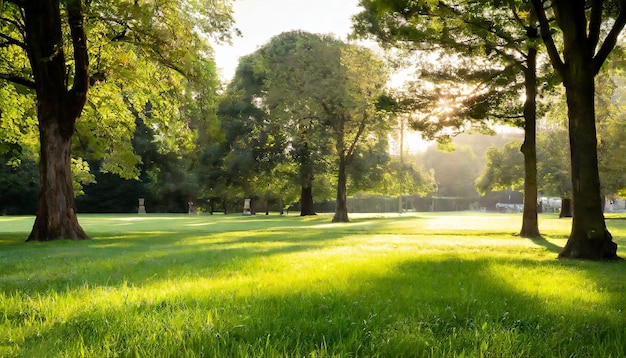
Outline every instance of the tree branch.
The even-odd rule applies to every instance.
[[[35,82],[33,81],[16,75],[0,73],[0,79],[19,85],[26,87],[30,89],[35,90]]]
[[[517,115],[501,114],[495,113],[490,114],[495,118],[504,119],[502,120],[519,119],[524,119],[524,115],[523,114]]]
[[[364,109],[363,117],[361,121],[356,134],[346,154],[346,160],[348,164],[351,162],[356,149],[357,144],[359,141],[365,129],[366,125],[366,121],[367,115]]]
[[[26,44],[14,38],[9,36],[2,33],[0,33],[0,39],[4,39],[4,41],[0,43],[0,47],[6,47],[12,45],[18,46],[19,47],[23,49],[26,49]]]
[[[67,13],[74,52],[74,81],[70,92],[73,102],[74,119],[78,117],[82,111],[86,100],[86,96],[89,85],[88,64],[89,66],[86,34],[84,28],[84,9],[82,0],[70,0],[67,4]]]
[[[8,23],[12,25],[17,29],[23,32],[24,30],[24,25],[20,23],[16,20],[9,18],[4,17],[0,17],[0,22],[4,22]]]
[[[473,21],[465,16],[466,14],[450,6],[442,1],[439,1],[439,7],[445,10],[462,19],[467,24],[475,28],[483,30],[489,33],[502,40],[507,44],[505,47],[513,49],[519,52],[518,46],[515,46],[519,41],[510,36],[506,33],[495,28],[489,26],[485,26],[483,22],[477,21]],[[495,42],[493,44],[495,48],[500,47]],[[504,54],[504,51],[500,51],[499,54]],[[514,56],[508,56],[510,60]]]
[[[589,35],[588,33],[590,57],[593,57],[594,51],[596,50],[599,40],[601,28],[602,20],[602,15],[604,0],[600,0],[596,1],[592,1],[591,10],[589,24]]]
[[[519,15],[518,10],[513,1],[508,1],[508,4],[514,19],[515,19],[515,21],[520,28],[524,28],[527,26],[524,21],[523,21]]]
[[[506,53],[503,49],[496,47],[494,47],[494,51],[500,56],[505,59],[513,63],[515,63],[519,65],[519,66],[523,66],[523,63],[527,56],[526,54],[521,51],[517,50],[515,51],[517,52],[522,56],[524,60],[520,61],[520,59],[516,57],[512,54]]]
[[[123,19],[120,19],[112,17],[96,16],[92,15],[87,17],[88,22],[94,20],[100,22],[107,23],[111,25],[116,25],[122,27],[122,31],[118,32],[112,28],[113,35],[110,39],[110,41],[121,41],[127,38],[127,34],[130,29],[127,21]]]
[[[622,0],[619,14],[609,33],[603,42],[601,47],[593,59],[594,70],[594,74],[598,74],[603,64],[612,50],[615,46],[618,38],[620,34],[624,28],[626,24],[626,0]]]
[[[552,38],[550,25],[546,15],[542,0],[530,0],[535,10],[540,26],[541,37],[545,45],[551,61],[556,72],[560,79],[562,80],[564,76],[565,65],[561,58],[553,38]]]

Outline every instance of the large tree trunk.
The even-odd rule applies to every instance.
[[[524,158],[525,177],[524,184],[524,199],[522,227],[520,233],[520,237],[533,238],[541,238],[538,226],[537,203],[537,167],[536,144],[536,98],[537,92],[536,63],[537,49],[530,47],[527,58],[527,65],[524,71],[525,81],[525,89],[526,97],[524,105],[524,129],[525,135],[524,142],[521,148]],[[529,31],[529,38],[534,39],[538,37],[537,30],[532,27]]]
[[[303,144],[300,155],[301,159],[299,170],[300,179],[302,183],[301,192],[301,216],[316,215],[313,199],[312,190],[314,174],[313,165],[310,151],[308,146],[308,142],[306,138],[302,139]]]
[[[573,216],[572,213],[572,200],[568,198],[561,198],[561,209],[559,214],[559,218],[570,218]]]
[[[55,118],[47,119],[46,116],[54,116],[54,110],[45,113],[39,112],[40,122],[41,157],[39,166],[40,178],[40,190],[35,223],[27,241],[46,241],[60,239],[90,239],[80,226],[77,219],[75,200],[71,177],[71,136],[63,135]],[[41,101],[39,107],[42,107]]]
[[[27,241],[46,241],[60,239],[89,239],[78,223],[71,177],[71,139],[75,126],[75,122],[80,115],[85,102],[88,85],[88,64],[86,42],[83,24],[83,9],[82,2],[78,0],[67,1],[67,16],[72,39],[74,58],[74,72],[72,88],[68,90],[68,80],[65,57],[62,45],[63,39],[59,0],[28,0],[24,6],[27,52],[33,73],[37,98],[37,111],[39,124],[41,152],[40,165],[40,189],[36,219]]]
[[[347,204],[347,187],[346,164],[346,160],[345,156],[340,156],[337,190],[336,203],[336,210],[332,222],[349,222]]]
[[[598,167],[594,99],[594,74],[590,61],[585,61],[584,46],[577,56],[571,56],[572,60],[569,64],[568,76],[564,78],[567,97],[569,124],[569,133],[571,156],[571,167],[573,195],[573,216],[571,233],[566,245],[560,254],[560,258],[605,259],[617,259],[617,244],[612,241],[612,236],[606,227],[603,214]]]
[[[301,191],[301,216],[317,215],[314,208],[314,205],[312,193],[312,185],[305,185],[307,186],[302,186]]]

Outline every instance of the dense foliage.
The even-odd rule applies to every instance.
[[[24,153],[41,153],[30,157],[40,162],[42,192],[51,193],[40,197],[38,218],[43,218],[57,210],[74,212],[72,193],[83,193],[82,185],[92,182],[94,177],[89,171],[112,173],[127,179],[137,179],[148,176],[162,188],[170,181],[174,186],[180,183],[159,177],[159,169],[147,163],[131,144],[139,120],[155,134],[147,140],[158,142],[158,153],[176,160],[185,157],[188,162],[179,170],[188,170],[194,161],[187,155],[194,152],[199,130],[207,130],[214,119],[210,109],[216,96],[217,78],[207,38],[227,39],[230,35],[232,19],[228,2],[208,0],[204,1],[167,1],[157,4],[149,1],[119,2],[80,1],[52,2],[46,7],[33,2],[3,1],[1,8],[0,64],[1,100],[0,125],[3,135],[0,152],[9,145],[19,145]],[[48,231],[68,232],[70,236],[83,237],[76,223],[57,222],[55,228],[39,226],[40,234],[32,236],[46,239]],[[48,36],[38,29],[40,17],[52,19]],[[72,166],[74,185],[67,194],[64,185]],[[72,148],[63,150],[62,159],[55,159],[55,143]],[[68,208],[55,207],[52,202],[68,202]],[[55,123],[62,129],[60,135],[53,136]],[[50,110],[56,106],[67,108],[69,112]],[[45,60],[46,50],[53,61]],[[35,99],[40,104],[35,111]],[[39,69],[44,64],[48,69]]]

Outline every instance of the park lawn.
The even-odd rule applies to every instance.
[[[540,215],[540,228],[546,240],[528,240],[515,235],[521,224],[520,214],[442,213],[417,213],[398,215],[352,215],[350,224],[331,224],[331,217],[209,215],[83,215],[78,219],[94,240],[79,242],[23,243],[33,223],[33,217],[0,217],[0,356],[5,357],[201,357],[354,357],[487,356],[506,357],[575,356],[626,357],[626,263],[555,260],[559,249],[565,244],[571,221],[548,214]],[[615,214],[606,219],[618,245],[620,256],[626,257],[626,217]]]

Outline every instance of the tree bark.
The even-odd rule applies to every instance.
[[[303,137],[303,144],[300,155],[301,159],[299,170],[300,179],[302,183],[301,192],[301,216],[305,216],[316,215],[313,199],[312,190],[314,174],[313,165],[307,139]]]
[[[603,214],[597,155],[597,141],[595,123],[594,90],[594,73],[590,61],[585,61],[584,47],[578,51],[577,56],[571,56],[568,74],[564,79],[567,97],[571,159],[573,213],[572,228],[567,244],[559,255],[560,258],[575,258],[601,260],[617,258],[617,244],[612,241],[612,237],[606,226]]]
[[[88,86],[88,63],[86,41],[83,25],[84,19],[82,2],[77,0],[67,1],[67,13],[74,54],[74,72],[72,88],[68,90],[68,80],[63,45],[62,25],[58,0],[30,0],[24,4],[24,16],[27,53],[33,73],[37,98],[37,111],[39,124],[41,153],[40,164],[40,189],[35,223],[27,241],[47,241],[61,239],[89,239],[77,221],[75,199],[71,177],[71,138],[78,118],[85,103]]]
[[[71,239],[76,240],[89,238],[80,226],[77,219],[75,200],[71,177],[71,136],[63,135],[58,125],[58,121],[54,119],[49,120],[45,119],[40,125],[41,156],[39,168],[40,184],[40,190],[35,223],[27,241],[47,241],[61,239]],[[40,111],[38,117],[43,118],[54,116],[54,112],[48,111],[44,112]]]
[[[338,178],[337,190],[336,203],[336,210],[332,222],[349,222],[347,204],[347,183],[346,164],[346,160],[345,155],[340,155]]]
[[[525,177],[524,180],[524,201],[522,226],[519,236],[529,238],[541,238],[538,225],[537,202],[537,178],[536,133],[536,107],[537,85],[536,67],[537,49],[531,46],[528,51],[526,68],[524,69],[526,98],[524,104],[524,142],[521,148],[524,158]],[[538,34],[536,28],[528,28],[528,37],[533,40],[538,39]]]
[[[305,216],[316,215],[315,208],[314,210],[314,205],[312,193],[312,184],[302,186],[301,191],[301,216]]]
[[[570,218],[573,216],[572,213],[572,203],[571,199],[567,198],[561,198],[561,209],[559,214],[559,218]]]

